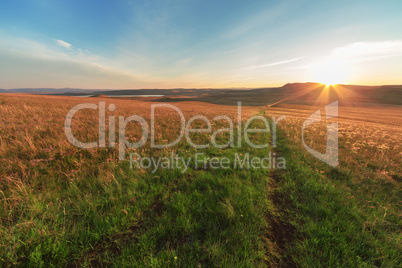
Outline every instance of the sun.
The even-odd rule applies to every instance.
[[[346,82],[347,75],[348,73],[346,64],[342,64],[341,62],[333,61],[326,61],[328,62],[323,62],[314,66],[312,70],[313,80],[327,85],[342,84]]]

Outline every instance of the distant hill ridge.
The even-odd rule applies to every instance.
[[[60,89],[48,88],[25,88],[5,90],[0,88],[0,93],[22,93],[73,96],[103,96],[108,97],[130,95],[129,97],[136,95],[153,95],[164,96],[163,99],[158,99],[158,101],[167,102],[190,101],[199,101],[217,104],[232,105],[236,105],[238,101],[242,101],[242,105],[255,106],[268,106],[277,105],[283,103],[313,105],[322,105],[331,101],[338,100],[341,105],[354,106],[365,105],[402,105],[402,85],[363,86],[361,85],[339,85],[327,87],[319,83],[310,82],[306,83],[289,83],[279,87],[255,88],[232,88],[214,89],[210,88],[190,89],[179,88],[173,89],[127,89],[121,90],[99,89],[86,89],[64,88]]]
[[[314,86],[322,86],[323,84],[315,82],[296,82],[294,83],[288,83],[280,87],[254,88],[185,88],[163,89],[152,88],[148,89],[92,89],[70,88],[26,88],[4,89],[0,89],[0,93],[21,93],[44,94],[72,94],[76,93],[81,94],[110,94],[119,95],[124,94],[131,95],[136,93],[139,95],[143,93],[151,94],[156,93],[168,93],[175,91],[174,93],[187,92],[191,92],[195,90],[198,92],[201,91],[245,91],[256,90],[271,89],[275,88],[277,89],[282,88],[287,89],[294,88],[292,89]],[[367,88],[393,88],[400,89],[402,85],[379,85],[375,86],[357,85],[342,85],[340,86],[345,86],[349,88],[360,88],[358,89]]]

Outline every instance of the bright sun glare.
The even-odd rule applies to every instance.
[[[315,81],[328,85],[341,84],[346,82],[347,71],[346,66],[346,65],[338,62],[332,61],[328,62],[325,62],[314,66],[313,71],[312,69],[313,75],[314,81]]]

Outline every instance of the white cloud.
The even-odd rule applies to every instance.
[[[368,81],[368,76],[367,74],[369,69],[376,70],[377,76],[379,71],[383,69],[378,67],[378,63],[374,61],[402,57],[402,40],[384,40],[386,41],[370,42],[354,42],[334,49],[327,54],[317,58],[309,64],[292,68],[294,71],[299,70],[306,70],[306,76],[308,81],[316,81],[330,83],[356,83],[350,81],[356,81],[356,77],[360,76],[362,81]],[[393,72],[393,68],[387,67],[388,71],[386,72]],[[384,83],[390,83],[388,81]]]
[[[62,40],[55,40],[55,42],[59,45],[68,49],[69,49],[73,46],[72,45]]]
[[[349,61],[354,62],[361,62],[393,57],[402,56],[402,41],[398,40],[394,41],[368,42],[357,42],[349,44],[345,46],[334,49],[331,55],[332,57]]]
[[[344,66],[378,60],[382,59],[391,58],[402,56],[402,40],[396,40],[392,41],[368,42],[357,42],[348,44],[344,46],[333,49],[330,53],[321,56],[316,58],[315,61],[309,63],[309,64],[288,68],[288,70],[303,70],[314,68],[316,69],[323,65],[327,66],[330,65],[337,65],[341,64]]]

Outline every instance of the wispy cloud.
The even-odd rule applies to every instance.
[[[62,40],[59,40],[55,39],[55,42],[59,45],[68,49],[72,48],[72,45]]]
[[[305,57],[298,57],[296,58],[295,58],[287,60],[279,61],[266,64],[254,66],[248,67],[248,69],[250,69],[265,68],[280,65],[281,65],[297,61],[302,59]]]
[[[58,87],[107,88],[133,88],[154,86],[158,83],[156,78],[151,83],[146,74],[136,72],[123,68],[109,59],[96,55],[85,49],[76,47],[62,40],[40,37],[32,39],[12,35],[11,33],[0,32],[0,72],[0,87],[6,88],[25,87]],[[21,81],[20,77],[24,77],[26,83]]]
[[[225,33],[224,32],[223,38],[227,38],[231,39],[233,38],[237,38],[245,34],[246,34],[252,30],[267,24],[275,22],[278,19],[284,16],[288,12],[290,7],[289,3],[285,2],[286,1],[280,2],[278,1],[276,5],[269,9],[260,11],[259,14],[253,14],[249,16],[239,19],[238,23],[234,24],[234,26]]]

